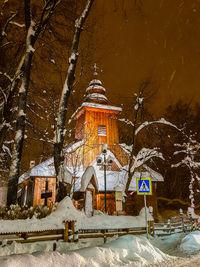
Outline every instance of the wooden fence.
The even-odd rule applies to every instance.
[[[196,230],[200,230],[200,225],[197,220],[193,219],[193,220],[182,221],[181,223],[172,223],[169,219],[167,223],[155,223],[152,221],[148,221],[148,229],[145,227],[121,228],[115,229],[82,229],[76,230],[76,226],[74,221],[68,222],[64,222],[64,229],[49,230],[43,231],[31,232],[9,233],[0,233],[0,245],[11,244],[13,241],[21,243],[26,243],[42,241],[55,241],[62,240],[65,242],[78,242],[79,239],[94,238],[103,238],[105,243],[107,238],[108,237],[128,235],[140,235],[145,234],[147,231],[149,235],[154,236],[154,235],[161,236],[170,235],[176,233],[187,232]]]
[[[118,236],[129,235],[138,235],[145,234],[146,232],[146,227],[134,227],[132,228],[126,228],[108,229],[80,229],[78,232],[78,237],[79,239],[88,238],[104,238],[104,240],[108,237]]]
[[[153,221],[149,221],[148,224],[148,234],[152,236],[156,235],[159,236],[171,235],[172,234],[185,232],[189,232],[197,230],[200,230],[200,224],[199,224],[197,219],[190,219],[186,220],[181,220],[183,221],[175,223],[177,222],[172,223],[169,219],[167,223],[154,223]]]
[[[0,245],[9,244],[10,244],[14,241],[20,243],[27,243],[43,241],[55,241],[62,240],[65,242],[74,242],[78,241],[77,236],[78,238],[78,231],[75,230],[75,223],[74,221],[66,222],[68,221],[64,222],[64,229],[54,229],[42,231],[33,231],[21,232],[5,233],[1,233],[0,231]]]

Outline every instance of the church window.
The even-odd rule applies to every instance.
[[[104,125],[99,125],[98,128],[98,136],[106,136],[106,126]]]

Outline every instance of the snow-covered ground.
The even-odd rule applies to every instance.
[[[158,237],[152,237],[146,238],[146,235],[134,236],[130,235],[119,237],[108,238],[104,245],[102,238],[96,239],[83,239],[76,243],[70,244],[62,241],[56,242],[39,242],[27,244],[12,243],[11,245],[7,245],[5,241],[0,248],[0,266],[12,267],[35,266],[49,267],[58,266],[123,266],[143,266],[147,265],[156,266],[200,266],[200,232],[196,231],[188,234],[184,233],[174,234],[170,236]],[[70,199],[66,198],[58,205],[57,210],[53,212],[50,216],[40,220],[35,219],[23,220],[19,220],[14,223],[10,221],[0,221],[0,232],[14,232],[23,228],[30,230],[33,229],[45,229],[45,227],[49,229],[63,226],[63,221],[67,219],[76,219],[79,227],[83,229],[106,228],[121,228],[139,226],[145,226],[144,214],[144,210],[141,211],[140,215],[136,217],[128,216],[110,216],[99,213],[92,217],[88,218],[81,212],[76,211],[71,203]],[[53,247],[55,248],[56,243],[56,251],[53,251]]]
[[[68,250],[69,244],[68,243],[66,248],[63,242],[57,242],[57,251],[52,252],[52,243],[44,244],[40,247],[40,243],[30,245],[28,250],[27,245],[17,244],[16,243],[8,247],[1,248],[1,251],[4,251],[4,256],[10,249],[18,255],[0,257],[0,266],[14,267],[33,266],[70,266],[120,266],[124,265],[139,266],[158,263],[163,261],[167,262],[171,260],[172,258],[151,244],[147,238],[143,236],[141,237],[128,235],[130,236],[124,236],[100,246],[94,246],[76,249],[77,250]],[[36,251],[37,249],[44,250],[43,252],[31,253],[32,251]],[[78,247],[83,246],[83,242],[82,244],[73,245]],[[30,253],[20,254],[24,252],[28,252]]]
[[[197,231],[187,234],[176,234],[166,237],[157,237],[148,239],[144,236],[135,236],[129,235],[118,238],[113,238],[104,244],[102,239],[82,240],[77,244],[72,244],[61,242],[63,241],[56,242],[56,251],[52,251],[54,242],[40,242],[32,244],[20,244],[14,243],[9,246],[0,247],[0,267],[13,267],[38,266],[47,267],[62,266],[106,266],[144,266],[148,265],[155,266],[193,266],[191,267],[200,266],[200,239],[200,233]]]

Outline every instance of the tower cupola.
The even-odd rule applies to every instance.
[[[94,74],[94,79],[90,81],[89,86],[86,90],[85,101],[95,103],[103,104],[107,104],[108,102],[108,100],[106,96],[105,95],[106,91],[104,87],[102,86],[102,82],[98,79],[97,78],[98,74],[97,71],[97,67],[95,63],[94,67],[94,71],[93,76]]]

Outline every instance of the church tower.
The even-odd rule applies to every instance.
[[[85,147],[85,152],[87,152],[87,157],[85,166],[90,164],[96,157],[97,155],[101,153],[102,148],[102,144],[107,144],[109,149],[110,148],[119,142],[117,116],[121,109],[121,108],[113,106],[108,105],[108,100],[106,96],[106,91],[101,82],[97,77],[96,65],[95,64],[94,79],[90,81],[89,86],[86,90],[85,99],[81,106],[77,111],[75,115],[76,125],[75,138],[79,140],[85,140],[88,148]]]

